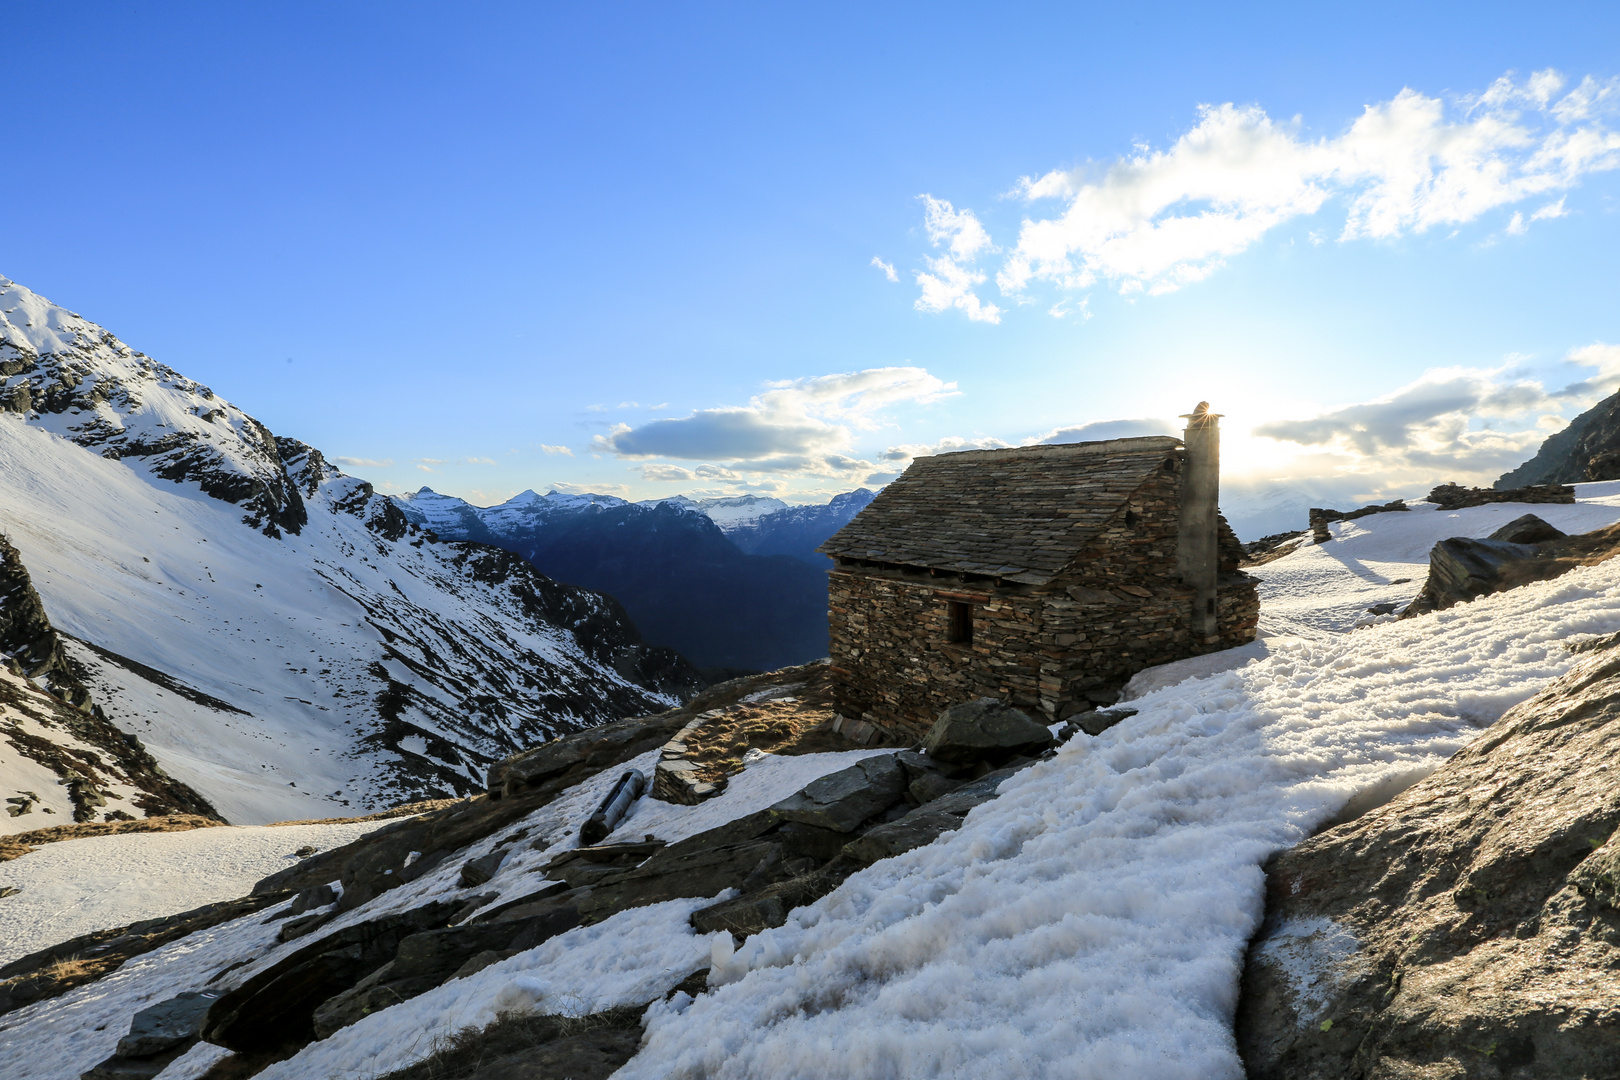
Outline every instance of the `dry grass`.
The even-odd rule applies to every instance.
[[[27,832],[0,836],[0,862],[15,859],[46,843],[126,833],[173,832],[228,825],[226,821],[194,815],[176,814],[126,821],[70,823]],[[453,799],[438,799],[405,804],[367,815],[274,822],[272,826],[354,823],[417,815],[451,806],[463,800]]]
[[[7,861],[21,856],[46,843],[107,835],[131,833],[173,832],[226,825],[225,821],[194,815],[177,814],[126,821],[71,823],[28,832],[0,836],[0,861]]]
[[[715,711],[716,715],[685,736],[686,758],[697,766],[697,776],[712,783],[741,771],[744,756],[751,748],[781,756],[858,749],[858,745],[831,730],[828,726],[835,714],[831,702],[830,674],[824,666],[811,668],[805,680],[779,688],[784,695],[756,702],[738,702]]]
[[[465,800],[461,799],[436,799],[404,804],[379,812],[360,816],[291,820],[271,823],[271,827],[309,825],[354,823],[417,815],[449,807]]]

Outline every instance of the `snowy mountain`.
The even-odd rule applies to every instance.
[[[497,506],[481,508],[425,488],[395,500],[407,518],[442,537],[491,543],[521,555],[542,572],[561,581],[607,592],[620,601],[648,641],[673,648],[704,668],[766,670],[826,655],[826,568],[831,562],[814,550],[874,498],[866,488],[839,495],[824,505],[789,506],[777,499],[752,495],[696,500],[681,495],[632,504],[609,496],[523,493]]]
[[[318,450],[272,432],[211,390],[128,347],[108,331],[0,277],[0,521],[83,683],[112,725],[137,737],[170,776],[204,796],[232,821],[304,818],[475,788],[487,762],[556,734],[672,705],[699,686],[696,674],[677,655],[645,646],[612,598],[552,582],[507,552],[474,544],[432,542],[387,499],[328,464]],[[0,733],[0,755],[13,762],[18,742]],[[8,816],[6,830],[39,826]]]
[[[494,541],[505,539],[532,539],[538,529],[583,512],[629,505],[625,499],[597,494],[566,494],[554,490],[542,496],[529,489],[498,505],[480,508],[456,497],[440,494],[425,486],[414,493],[394,497],[409,520],[447,536]],[[829,536],[873,498],[873,493],[864,489],[835,496],[827,505],[791,506],[777,498],[753,495],[695,499],[682,495],[639,501],[640,507],[666,506],[707,516],[722,532],[733,539],[771,533],[778,528],[794,528],[823,519],[836,522],[825,535]],[[775,551],[757,552],[755,545],[737,541],[747,553],[780,553]],[[818,566],[822,564],[818,557],[811,556]]]
[[[788,555],[821,568],[831,568],[831,560],[817,553],[816,548],[840,529],[875,498],[875,492],[863,488],[835,496],[827,504],[785,507],[747,519],[738,519],[722,527],[728,537],[743,551],[757,555]]]

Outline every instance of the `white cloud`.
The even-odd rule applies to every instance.
[[[336,456],[332,460],[343,466],[359,468],[383,468],[392,467],[395,463],[393,459],[376,459],[341,456]]]
[[[900,403],[928,403],[956,393],[955,384],[946,383],[919,367],[889,367],[771,383],[747,405],[700,410],[685,418],[652,421],[635,428],[623,423],[593,441],[596,448],[628,459],[666,458],[708,462],[712,467],[761,472],[843,473],[851,468],[841,456],[853,439],[855,431],[875,430],[880,413]]]
[[[550,490],[566,494],[591,494],[610,495],[627,499],[631,493],[626,485],[611,483],[607,484],[585,485],[561,482],[555,482],[550,485]]]
[[[1538,380],[1513,376],[1511,369],[1433,369],[1411,383],[1377,399],[1329,410],[1310,419],[1274,421],[1254,427],[1253,436],[1315,449],[1319,453],[1295,459],[1292,470],[1313,469],[1322,474],[1373,478],[1382,489],[1401,482],[1430,483],[1440,478],[1455,478],[1463,482],[1488,482],[1527,459],[1550,433],[1565,426],[1565,412],[1586,408],[1599,398],[1614,392],[1620,379],[1620,346],[1597,343],[1570,351],[1568,363],[1596,371],[1591,377],[1550,392]]]
[[[465,459],[467,464],[496,464],[496,460],[485,457],[469,457]]]
[[[970,266],[980,253],[994,250],[988,233],[971,210],[956,211],[950,203],[925,194],[920,197],[925,203],[925,227],[931,243],[936,247],[944,245],[948,252],[936,257],[923,257],[929,270],[913,272],[921,293],[914,305],[920,311],[938,313],[955,308],[963,311],[970,320],[996,324],[1000,322],[1001,309],[980,299],[973,290],[988,279],[984,273]]]
[[[1564,196],[1536,210],[1531,215],[1531,220],[1549,220],[1567,216]]]
[[[930,240],[936,247],[945,244],[953,258],[969,261],[993,246],[988,233],[971,210],[956,211],[950,202],[925,194],[920,197],[925,203],[925,228]]]
[[[573,450],[565,446],[546,444],[540,444],[540,449],[545,453],[549,455],[561,455],[570,457],[574,456]]]
[[[996,324],[1000,322],[1001,309],[993,304],[984,304],[972,290],[987,279],[983,272],[963,268],[946,255],[937,258],[924,257],[931,272],[915,271],[915,278],[922,291],[914,305],[917,310],[932,313],[938,313],[954,308],[962,309],[970,320]]]
[[[1132,419],[1090,422],[1083,424],[1058,428],[1038,436],[1034,441],[1041,444],[1061,444],[1158,435],[1181,436],[1181,426],[1169,419],[1153,418]]]
[[[1299,120],[1277,122],[1256,105],[1202,105],[1196,125],[1164,150],[1145,147],[1110,163],[1022,178],[1015,193],[1031,203],[1054,200],[1064,204],[1056,214],[1026,216],[1016,246],[1004,257],[995,278],[1003,293],[1016,296],[1040,282],[1064,290],[1084,290],[1105,282],[1125,294],[1162,294],[1203,279],[1285,222],[1318,214],[1331,199],[1345,206],[1339,240],[1386,239],[1472,222],[1491,212],[1540,197],[1559,196],[1528,216],[1514,216],[1510,229],[1521,232],[1531,221],[1563,215],[1562,195],[1590,173],[1620,167],[1620,136],[1606,122],[1620,104],[1620,80],[1585,80],[1565,94],[1563,77],[1550,69],[1519,80],[1504,76],[1483,93],[1451,104],[1406,88],[1389,100],[1368,106],[1340,135],[1312,140],[1301,136]],[[995,248],[973,213],[925,195],[925,228],[933,246],[949,248],[918,274],[918,309],[934,313],[958,307],[980,321],[998,322],[1000,310],[982,303],[973,291],[984,279],[971,261]]]
[[[1014,445],[993,436],[979,436],[970,439],[958,436],[947,436],[932,444],[902,444],[890,447],[877,456],[881,462],[908,462],[914,458],[970,450],[1007,448]]]
[[[650,463],[639,466],[637,470],[644,480],[655,482],[691,482],[694,478],[693,473],[685,468],[665,463]]]
[[[893,264],[886,262],[877,256],[873,256],[869,264],[881,270],[889,282],[898,282],[899,278]]]
[[[415,469],[428,473],[437,473],[439,470],[432,468],[425,464],[419,463],[415,465]]]

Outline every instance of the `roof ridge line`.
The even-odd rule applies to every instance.
[[[988,459],[1027,455],[1034,456],[1076,456],[1120,451],[1146,453],[1158,453],[1183,447],[1182,439],[1172,436],[1141,436],[1089,442],[1056,444],[1036,444],[1025,446],[955,451],[914,459],[921,461],[937,458],[964,458],[974,455]]]

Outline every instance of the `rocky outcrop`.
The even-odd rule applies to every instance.
[[[19,553],[4,534],[0,532],[0,655],[10,658],[20,674],[37,681],[67,705],[88,708],[90,695],[71,667],[59,637],[51,624]]]
[[[1620,968],[1620,914],[1614,887],[1620,837],[1620,637],[1596,642],[1591,659],[1503,718],[1433,774],[1386,805],[1282,853],[1268,865],[1266,919],[1249,952],[1237,1022],[1238,1041],[1253,1080],[1327,1080],[1337,1078],[1497,1080],[1502,1078],[1615,1076],[1620,1030],[1615,974]]]
[[[1430,553],[1430,572],[1421,593],[1400,617],[1412,617],[1536,581],[1551,579],[1578,567],[1603,561],[1620,551],[1620,526],[1568,537],[1534,515],[1524,515],[1486,539],[1452,538],[1437,543]],[[1505,537],[1544,536],[1541,541],[1515,542]]]
[[[1467,488],[1454,483],[1446,483],[1433,488],[1426,499],[1443,511],[1448,511],[1496,503],[1573,504],[1575,500],[1574,489],[1564,484],[1550,483],[1544,485],[1513,488]]]
[[[1620,393],[1615,393],[1575,418],[1566,428],[1545,440],[1534,457],[1497,480],[1494,487],[1504,489],[1534,485],[1561,484],[1620,478]]]
[[[54,306],[0,276],[0,307],[27,310],[28,321],[0,320],[0,409],[39,419],[78,445],[111,459],[142,459],[152,474],[170,481],[196,483],[205,494],[243,508],[245,522],[271,536],[300,532],[309,519],[296,483],[289,474],[275,438],[262,424],[216,396],[212,390],[133,350],[104,328]]]

